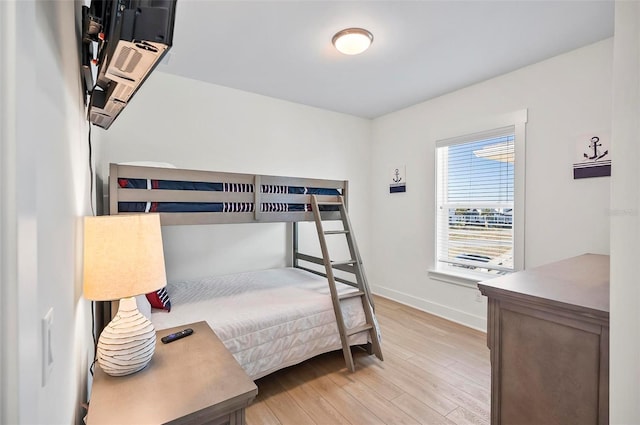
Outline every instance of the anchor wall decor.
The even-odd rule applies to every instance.
[[[400,166],[398,167],[391,167],[391,174],[390,187],[389,189],[390,193],[395,193],[406,192],[406,166]]]
[[[574,179],[609,176],[611,175],[611,165],[608,135],[601,133],[592,133],[594,134],[578,136],[576,144],[576,156],[577,162],[573,164],[573,171]]]

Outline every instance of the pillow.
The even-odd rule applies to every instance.
[[[145,295],[140,295],[135,297],[137,306],[138,307],[138,311],[148,319],[151,320],[151,306]]]
[[[171,303],[167,292],[166,287],[151,293],[146,294],[146,297],[150,304],[152,308],[165,310],[170,313],[171,307]]]

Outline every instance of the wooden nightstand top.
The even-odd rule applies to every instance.
[[[178,423],[198,423],[202,420],[211,420],[249,405],[257,394],[258,389],[205,321],[157,331],[157,344],[153,358],[147,367],[141,371],[124,377],[113,377],[106,374],[96,365],[87,420],[88,425],[107,424],[158,424],[174,421]],[[160,342],[160,337],[191,327],[195,332],[190,336],[165,345]]]

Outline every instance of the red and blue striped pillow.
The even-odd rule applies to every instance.
[[[157,291],[146,294],[146,298],[147,298],[152,308],[165,310],[170,313],[171,307],[171,303],[167,292],[166,287]]]

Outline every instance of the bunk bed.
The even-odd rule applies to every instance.
[[[163,226],[171,225],[293,222],[293,267],[251,272],[168,283],[166,291],[171,303],[171,311],[153,311],[150,319],[159,330],[205,319],[246,372],[255,379],[325,352],[342,349],[349,369],[354,370],[350,347],[355,345],[367,347],[369,351],[382,359],[378,329],[373,310],[373,304],[346,211],[348,196],[348,182],[340,180],[310,179],[129,165],[110,164],[109,203],[110,214],[158,212]],[[299,253],[297,222],[316,221],[324,258]],[[324,233],[346,233],[355,261],[330,262],[324,238]],[[347,232],[322,231],[322,221],[342,220]],[[334,269],[353,274],[356,282],[333,275]],[[318,270],[318,266],[325,266],[324,272]]]

